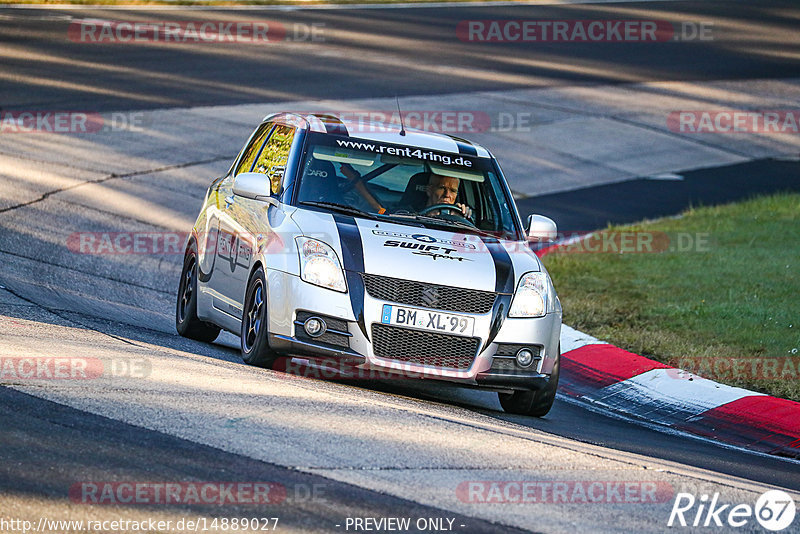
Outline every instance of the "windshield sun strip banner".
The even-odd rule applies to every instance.
[[[465,149],[463,153],[447,152],[419,146],[405,145],[368,140],[358,140],[352,137],[343,137],[324,134],[312,134],[309,144],[328,146],[340,150],[344,153],[351,151],[364,152],[376,154],[376,160],[383,156],[413,159],[423,163],[432,163],[460,169],[482,172],[491,170],[490,158],[479,158],[474,148],[471,154]],[[460,150],[457,142],[453,141],[455,150]]]

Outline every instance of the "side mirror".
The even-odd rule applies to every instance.
[[[234,178],[233,189],[234,195],[261,201],[277,206],[278,202],[271,194],[270,185],[270,179],[266,174],[247,172],[238,175]]]
[[[544,241],[551,242],[557,239],[557,224],[551,219],[541,215],[533,214],[528,217],[528,230],[527,232],[529,240],[539,242]]]

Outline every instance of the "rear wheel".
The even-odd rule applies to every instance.
[[[560,344],[557,357],[550,378],[546,387],[540,390],[530,391],[516,391],[510,394],[498,393],[500,403],[504,410],[509,413],[542,417],[548,413],[552,407],[554,402],[559,379],[560,369]]]
[[[197,252],[193,241],[186,250],[181,278],[178,290],[176,308],[176,330],[182,336],[204,342],[213,342],[218,336],[221,330],[217,326],[199,319],[197,313]]]
[[[268,329],[267,290],[265,274],[263,268],[259,267],[251,276],[247,288],[242,319],[241,344],[242,358],[247,364],[260,367],[271,368],[279,355],[270,349],[268,342]]]

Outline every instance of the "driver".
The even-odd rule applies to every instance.
[[[460,209],[464,217],[471,218],[472,214],[472,209],[467,205],[460,203],[455,204],[460,182],[458,178],[431,173],[427,188],[427,207],[439,204],[453,204]],[[439,212],[430,212],[435,216]]]

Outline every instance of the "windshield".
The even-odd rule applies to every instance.
[[[463,231],[490,233],[505,239],[516,239],[517,233],[513,215],[492,159],[435,151],[422,148],[369,141],[357,141],[349,138],[316,133],[310,135],[304,157],[297,200],[298,204],[336,211],[350,211],[372,217],[406,222],[411,221],[422,226],[438,227],[447,226]]]

